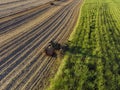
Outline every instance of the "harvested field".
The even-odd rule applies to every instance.
[[[14,0],[8,1],[10,0],[0,0],[0,89],[3,90],[33,90],[38,87],[39,87],[40,90],[44,90],[44,88],[48,82],[51,68],[55,65],[56,61],[56,57],[50,57],[45,55],[44,50],[44,49],[53,38],[60,43],[62,43],[66,41],[72,31],[78,17],[80,4],[82,3],[82,0],[63,0],[59,1],[45,0]],[[54,5],[49,4],[52,2]],[[59,67],[56,67],[56,71],[57,69]]]

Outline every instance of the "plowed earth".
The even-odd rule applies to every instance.
[[[51,68],[57,68],[54,70],[57,70],[58,66],[55,66],[57,61],[55,57],[50,57],[45,55],[44,50],[44,49],[53,38],[57,41],[61,43],[64,43],[67,39],[72,31],[77,19],[79,12],[79,7],[82,0],[63,0],[59,1],[45,0],[10,0],[12,1],[4,0],[0,0],[0,89],[3,90],[28,90],[35,89],[38,85],[41,90],[42,90],[48,81],[49,78],[51,74]],[[52,2],[54,5],[49,4]]]

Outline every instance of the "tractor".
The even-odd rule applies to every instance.
[[[56,51],[60,51],[59,52],[61,51],[62,55],[68,48],[68,45],[66,44],[62,45],[59,43],[52,40],[53,41],[50,41],[48,45],[45,49],[45,51],[46,55],[51,56],[55,56],[56,55]]]

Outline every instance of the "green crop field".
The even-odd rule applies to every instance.
[[[80,13],[81,13],[75,32],[71,35],[70,40],[71,40],[70,47],[69,51],[66,54],[64,59],[63,60],[58,72],[55,77],[51,82],[51,85],[49,90],[120,90],[120,0],[84,0],[84,2]]]

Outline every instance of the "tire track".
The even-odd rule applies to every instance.
[[[47,11],[51,8],[49,7],[45,7],[47,8],[43,8],[43,9],[30,14],[25,15],[18,17],[6,22],[2,23],[1,24],[0,31],[0,35],[5,33],[8,32],[9,32],[15,28],[19,26],[24,24],[25,23],[30,21],[31,20],[32,20],[38,16],[42,14],[45,14],[43,13]]]

